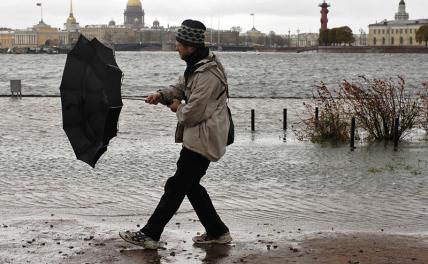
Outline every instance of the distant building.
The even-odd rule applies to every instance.
[[[156,19],[155,20],[153,23],[152,29],[159,30],[159,29],[163,29],[164,28],[160,26],[160,22]]]
[[[367,46],[368,37],[366,32],[362,29],[360,29],[359,32],[359,34],[354,34],[354,38],[355,40],[353,44],[351,45],[356,46]]]
[[[241,35],[241,43],[242,41],[246,44],[251,46],[258,45],[262,45],[262,46],[266,45],[266,34],[265,34],[253,27],[252,29]]]
[[[49,46],[64,45],[66,41],[68,41],[67,33],[59,31],[59,30],[48,25],[42,20],[39,23],[31,28],[23,30],[16,30],[14,36],[15,37],[14,42],[15,47],[22,48],[35,48],[45,46]]]
[[[416,40],[416,31],[423,25],[428,25],[428,19],[409,20],[409,15],[406,11],[406,5],[404,0],[399,1],[399,9],[395,16],[395,20],[390,20],[392,21],[385,20],[379,23],[371,24],[369,26],[369,30],[368,45],[373,46],[414,46],[425,45],[422,43],[418,43]]]
[[[164,41],[166,32],[163,28],[157,27],[159,28],[141,29],[141,31],[139,33],[139,41],[143,43],[150,44],[162,44]]]
[[[0,28],[0,49],[6,49],[13,48],[14,46],[15,37],[14,35],[14,31],[10,29]]]
[[[252,29],[246,32],[246,35],[251,38],[257,38],[265,36],[265,34],[258,30],[254,27]]]
[[[36,32],[37,38],[37,45],[40,46],[47,45],[45,46],[57,45],[61,44],[60,37],[60,32],[58,28],[54,28],[49,25],[45,24],[42,20],[41,22],[33,27],[33,31]]]
[[[176,37],[176,33],[179,27],[168,27],[166,28],[160,25],[159,20],[154,20],[152,28],[145,28],[138,31],[141,43],[144,44],[157,45],[161,46],[163,50],[175,50]],[[220,40],[220,45],[239,45],[239,32],[231,30],[216,30],[208,28],[205,34],[205,42],[208,46],[209,44],[216,45]]]
[[[109,22],[108,26],[111,27],[117,26],[116,25],[116,21],[115,23],[114,19],[111,19]]]
[[[138,34],[136,30],[123,26],[96,25],[89,25],[80,29],[80,33],[84,35],[86,38],[90,39],[97,38],[98,40],[112,44],[134,43],[138,42]]]
[[[139,35],[139,40],[141,43],[150,44],[162,44],[169,38],[165,36],[167,35],[169,30],[167,30],[162,26],[161,26],[159,21],[156,18],[153,23],[151,28],[145,28],[140,30]]]
[[[290,35],[289,38],[289,47],[307,47],[318,46],[318,42],[319,34],[317,33],[298,33],[300,34]]]
[[[38,37],[36,32],[31,29],[28,29],[24,30],[16,30],[14,36],[14,47],[23,48],[37,48],[38,46]]]
[[[142,10],[142,5],[140,0],[128,0],[127,6],[125,11],[124,12],[124,25],[127,27],[137,28],[141,28],[145,27],[145,14],[143,8]]]
[[[233,30],[219,30],[208,28],[205,33],[205,42],[208,44],[212,44],[229,45],[235,45],[239,44],[240,39],[239,35],[239,31]]]
[[[70,11],[69,16],[64,24],[64,30],[52,27],[46,23],[42,20],[36,25],[31,28],[26,29],[22,30],[16,30],[14,33],[14,47],[19,48],[34,48],[54,46],[68,46],[78,41],[80,26],[73,14],[73,5],[72,0],[70,0]]]

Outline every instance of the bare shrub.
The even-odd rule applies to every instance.
[[[418,92],[418,94],[421,100],[421,116],[420,123],[421,125],[425,130],[428,134],[428,82],[424,83],[423,84],[423,88],[422,90]]]
[[[345,117],[346,113],[344,108],[345,106],[343,97],[339,91],[330,91],[324,83],[316,86],[316,94],[310,103],[304,103],[305,108],[304,117],[301,117],[298,126],[293,128],[294,132],[299,140],[310,140],[313,142],[325,142],[325,141],[341,143],[348,141],[350,137],[348,132],[349,124],[344,120],[348,120]],[[315,108],[319,107],[319,119],[316,121],[315,114]]]
[[[386,80],[378,79],[370,79],[364,76],[359,76],[361,82],[357,83],[351,83],[345,80],[341,87],[349,109],[356,117],[360,126],[369,133],[371,139],[378,140],[393,140],[394,136],[394,128],[395,118],[399,117],[399,128],[398,135],[400,139],[413,128],[417,125],[417,120],[420,113],[420,109],[418,104],[418,100],[410,93],[406,91],[405,79],[400,76],[395,79],[391,78]]]
[[[299,140],[303,140],[308,139],[314,142],[334,141],[335,142],[347,142],[350,138],[350,118],[355,115],[359,127],[368,133],[368,140],[389,141],[394,139],[394,129],[395,119],[399,117],[399,125],[398,138],[401,139],[414,128],[419,126],[421,114],[423,113],[424,127],[428,132],[428,83],[424,84],[424,93],[419,93],[419,97],[423,103],[423,107],[420,106],[418,98],[406,90],[405,80],[400,75],[396,78],[384,79],[370,79],[364,76],[359,76],[359,80],[353,83],[344,80],[337,91],[331,90],[323,83],[316,87],[316,94],[310,103],[304,103],[305,109],[297,128],[293,128],[296,135]],[[319,107],[319,120],[317,121],[314,114],[317,106]]]

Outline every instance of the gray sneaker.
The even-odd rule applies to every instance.
[[[229,243],[233,240],[229,232],[226,233],[218,237],[212,237],[205,233],[199,236],[196,236],[192,238],[193,242],[196,244],[225,244]]]
[[[158,249],[160,245],[159,246],[159,241],[157,241],[146,235],[140,231],[134,232],[127,231],[125,232],[119,232],[119,236],[124,240],[135,245],[141,246],[145,248],[146,249]]]

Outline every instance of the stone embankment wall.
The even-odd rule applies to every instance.
[[[318,47],[318,52],[323,53],[428,53],[428,47],[423,47],[401,46],[384,46],[380,47],[364,46],[341,46],[337,47],[337,46],[331,47],[333,46],[328,46],[322,47]]]

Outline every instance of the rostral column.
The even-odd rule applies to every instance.
[[[321,11],[321,30],[327,30],[328,28],[328,17],[327,17],[329,12],[328,7],[330,7],[330,4],[326,3],[325,0],[323,0],[325,1],[318,6],[322,8]]]

